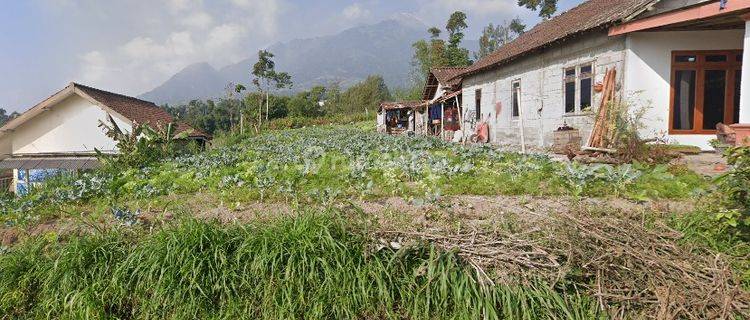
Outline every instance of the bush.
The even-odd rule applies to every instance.
[[[725,150],[725,156],[727,163],[731,166],[731,170],[717,179],[717,189],[721,202],[722,208],[718,214],[718,218],[725,221],[732,226],[740,229],[743,233],[747,233],[750,226],[750,147],[733,147]]]

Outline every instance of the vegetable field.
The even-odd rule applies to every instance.
[[[211,150],[166,160],[139,168],[108,168],[83,174],[58,176],[22,197],[0,199],[3,242],[0,255],[0,319],[70,318],[75,319],[189,319],[585,319],[671,317],[693,318],[744,317],[750,312],[748,259],[750,247],[709,214],[713,182],[681,166],[632,164],[619,166],[570,164],[539,154],[524,155],[490,146],[461,146],[426,137],[396,137],[378,134],[358,126],[335,126],[273,131],[260,135],[228,138]]]

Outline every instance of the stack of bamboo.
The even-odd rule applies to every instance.
[[[614,137],[615,130],[613,117],[611,116],[614,111],[610,109],[614,107],[613,101],[615,97],[616,77],[616,70],[613,68],[606,72],[603,85],[602,96],[595,124],[587,145],[589,150],[596,151],[609,151],[608,147]]]

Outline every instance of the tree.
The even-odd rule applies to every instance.
[[[381,76],[369,76],[366,80],[355,85],[350,88],[343,94],[341,99],[342,103],[345,107],[344,112],[362,112],[369,113],[370,110],[376,110],[382,102],[390,99],[390,92],[384,80]]]
[[[266,97],[266,120],[268,120],[269,107],[270,91],[273,88],[280,89],[292,86],[291,76],[285,72],[277,72],[275,69],[275,62],[272,60],[275,55],[265,50],[260,50],[258,54],[259,58],[258,62],[253,67],[252,73],[255,78],[253,79],[253,83],[261,93],[265,93]],[[262,110],[258,114],[258,125],[255,130],[258,131],[262,122]],[[262,100],[260,101],[259,109],[262,109]]]
[[[240,117],[240,134],[246,133],[245,132],[245,123],[244,119],[245,119],[244,115],[242,113],[242,102],[238,98],[237,103],[237,113]],[[241,96],[243,91],[248,90],[242,84],[238,84],[234,86],[234,90],[237,94],[237,95]],[[230,81],[229,86],[230,89],[232,84],[232,83]]]
[[[0,126],[4,125],[6,123],[11,120],[20,115],[18,112],[14,112],[10,114],[8,114],[6,110],[4,108],[0,108]]]
[[[474,53],[474,58],[478,60],[488,55],[514,39],[523,33],[526,26],[522,24],[520,19],[517,18],[508,23],[496,26],[491,23],[486,27],[484,29],[482,35],[479,40],[479,51]]]
[[[534,11],[539,11],[539,16],[548,19],[557,11],[557,0],[518,0],[518,5],[522,6]]]
[[[321,105],[326,93],[326,88],[322,86],[314,86],[310,91],[306,91],[299,93],[289,100],[289,111],[290,115],[300,117],[319,117],[323,115],[324,111]]]
[[[461,43],[464,37],[463,31],[467,28],[466,17],[465,13],[458,11],[451,15],[446,25],[446,29],[448,32],[448,42],[440,38],[442,31],[436,27],[432,27],[427,30],[430,35],[430,39],[426,40],[420,40],[411,45],[414,49],[414,54],[412,60],[412,76],[415,86],[420,86],[425,82],[425,77],[433,67],[444,67],[449,66],[464,67],[470,65],[472,62],[469,57],[469,51],[461,47]]]
[[[448,44],[446,52],[446,57],[450,66],[467,66],[471,64],[471,60],[469,58],[469,51],[466,49],[461,47],[461,43],[464,37],[463,29],[464,31],[468,26],[466,22],[467,17],[466,14],[460,11],[455,11],[450,17],[446,25],[446,29],[448,32]]]

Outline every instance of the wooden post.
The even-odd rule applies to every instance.
[[[444,104],[445,106],[444,102],[441,102],[440,106],[441,108],[441,117],[440,128],[441,132],[440,132],[442,140],[445,140],[445,130],[444,125],[445,121]]]
[[[457,108],[459,125],[460,125],[462,134],[461,137],[461,141],[462,145],[464,143],[466,139],[465,132],[465,125],[463,121],[462,109],[459,103],[458,95],[456,95],[455,98]]]
[[[516,90],[516,96],[517,94],[516,101],[517,102],[519,109],[519,120],[520,130],[521,146],[521,150],[522,154],[525,154],[526,152],[525,134],[524,131],[524,116],[523,107],[521,104],[521,92],[520,85]]]
[[[30,170],[28,169],[24,169],[25,170],[25,174],[26,190],[28,194],[31,190],[30,175]]]

